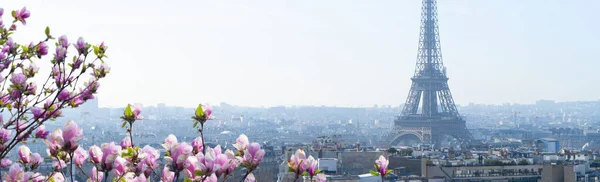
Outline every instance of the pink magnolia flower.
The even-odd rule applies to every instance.
[[[174,136],[176,135],[170,134],[165,140],[163,144],[160,145],[164,146],[162,147],[168,151],[171,151],[171,149],[175,148],[178,144],[177,138]]]
[[[249,145],[248,149],[245,150],[242,162],[245,166],[245,167],[254,169],[261,162],[264,157],[265,153],[265,151],[261,149],[260,144],[259,144],[255,142]]]
[[[144,118],[141,116],[140,115],[142,111],[142,107],[141,107],[137,105],[135,105],[133,109],[134,118],[137,120],[140,120]],[[108,65],[103,64],[102,63],[101,68],[110,70],[110,67],[109,69]]]
[[[68,39],[66,35],[62,35],[61,37],[60,35],[58,42],[59,40],[59,45],[65,48],[67,48],[69,46]]]
[[[54,55],[57,62],[59,62],[59,63],[64,61],[66,57],[67,52],[67,48],[58,46],[60,47],[56,47],[55,51],[55,55]],[[55,79],[59,81],[58,82],[62,83],[64,82],[60,79]],[[60,77],[55,77],[58,78],[62,78]]]
[[[103,177],[104,177],[104,173],[98,171],[96,167],[94,166],[91,171],[91,175],[90,179],[87,180],[87,182],[98,182],[102,181]]]
[[[64,130],[62,134],[63,138],[65,142],[63,148],[69,151],[73,151],[73,150],[77,149],[78,145],[77,143],[82,139],[83,131],[74,121],[71,120],[67,122],[68,123],[64,126]]]
[[[5,168],[11,165],[12,163],[12,161],[8,159],[4,158],[6,159],[2,159],[0,162],[0,168]]]
[[[223,155],[227,156],[227,158],[229,162],[229,166],[225,172],[224,174],[226,175],[231,174],[234,172],[235,168],[239,167],[241,161],[238,160],[235,155],[233,151],[228,149]]]
[[[5,181],[10,182],[18,182],[25,181],[24,177],[25,173],[23,169],[21,168],[19,164],[13,164],[10,168],[8,172],[8,174],[5,174],[4,179]]]
[[[30,149],[26,146],[25,145],[21,145],[18,149],[18,153],[19,159],[17,160],[23,163],[23,164],[27,164],[27,163],[31,162],[31,153]]]
[[[75,45],[75,47],[77,50],[79,54],[87,54],[88,45],[83,38],[84,37],[79,37]]]
[[[236,140],[233,144],[233,145],[238,151],[242,151],[246,150],[249,144],[249,140],[247,136],[245,134],[241,134]]]
[[[206,120],[211,120],[215,118],[212,115],[212,110],[213,110],[211,105],[207,104],[206,104],[203,106],[204,116]]]
[[[114,173],[116,176],[120,176],[125,174],[127,171],[127,161],[123,158],[119,156],[114,160]]]
[[[191,143],[191,144],[193,148],[193,153],[196,154],[203,151],[203,142],[201,137],[198,137],[194,139]]]
[[[162,171],[161,180],[161,181],[166,182],[172,182],[174,178],[174,172],[172,172],[165,166]]]
[[[87,151],[86,151],[80,147],[74,151],[74,153],[73,160],[78,167],[81,167],[85,162],[88,157],[88,155]]]
[[[19,21],[23,24],[25,25],[26,23],[26,19],[30,17],[30,11],[27,10],[26,7],[24,7],[20,10],[16,10],[14,15],[15,19]]]
[[[0,17],[3,15],[4,11],[4,9],[2,8],[0,8]]]
[[[129,147],[132,147],[131,140],[132,139],[128,136],[126,136],[120,143],[120,145],[124,151],[126,149]]]
[[[218,177],[214,174],[211,175],[204,180],[204,182],[218,182]]]
[[[12,130],[8,130],[4,128],[0,128],[0,144],[8,142],[10,138]]]
[[[11,77],[10,81],[15,85],[25,85],[25,84],[27,80],[27,78],[25,74],[21,73],[14,73]]]
[[[60,101],[64,101],[69,99],[70,98],[70,94],[68,90],[66,89],[64,89],[60,91],[57,98]]]
[[[308,167],[307,172],[310,177],[312,177],[316,175],[316,171],[318,170],[317,168],[317,164],[318,164],[316,160],[311,156],[309,156],[307,160]]]
[[[316,179],[317,181],[318,182],[326,182],[327,181],[326,178],[325,174],[321,173],[319,174],[318,174]]]
[[[154,169],[159,165],[156,165],[157,160],[161,157],[160,154],[160,152],[154,148],[148,145],[146,145],[142,150],[145,156],[143,160],[144,160],[146,165],[152,169]]]
[[[105,170],[109,171],[113,169],[113,163],[117,157],[119,153],[120,150],[119,149],[115,144],[114,142],[111,142],[107,144],[106,143],[102,145],[102,154],[103,152],[101,163],[102,161],[102,168]]]
[[[248,175],[244,181],[245,182],[256,182],[255,176],[251,173],[249,174]]]
[[[183,170],[184,165],[185,161],[191,153],[193,149],[192,150],[192,146],[188,145],[188,144],[184,142],[179,144],[176,147],[171,150],[171,157],[174,162],[174,167],[176,167],[176,170],[180,171]]]
[[[199,161],[197,157],[195,156],[190,156],[186,159],[184,168],[185,166],[184,172],[185,172],[187,177],[191,179],[195,179],[195,171],[198,170],[203,171],[203,172],[205,171],[201,169],[197,169],[201,166],[203,166],[202,164],[198,164]]]
[[[45,182],[46,179],[44,178],[47,178],[40,173],[33,173],[35,174],[31,175],[31,178],[32,182]]]
[[[307,160],[306,155],[303,150],[304,149],[298,149],[295,154],[291,156],[290,160],[288,160],[288,166],[293,169],[295,174],[298,175],[302,174],[308,167],[306,160]]]
[[[36,51],[39,56],[37,57],[40,57],[48,54],[48,48],[49,50],[48,45],[44,42],[40,42],[38,46]]]
[[[94,145],[89,148],[89,156],[92,163],[96,164],[100,163],[103,157],[103,153],[101,149],[98,146]]]
[[[49,131],[45,130],[45,126],[43,125],[42,125],[37,128],[35,133],[35,137],[38,138],[46,139],[49,133]]]
[[[55,172],[50,175],[54,182],[64,182],[65,180],[65,178],[62,173],[58,172]]]
[[[377,169],[381,176],[386,176],[387,174],[387,169],[389,162],[383,155],[381,155],[378,160],[375,161],[375,165]]]
[[[36,169],[43,163],[43,159],[39,153],[33,153],[31,156],[32,160],[31,161],[31,167],[33,170]]]
[[[47,139],[48,140],[44,140],[44,144],[45,142],[48,147],[50,155],[52,156],[56,155],[59,148],[63,146],[64,141],[63,137],[63,133],[62,130],[57,128],[52,132],[50,134]]]

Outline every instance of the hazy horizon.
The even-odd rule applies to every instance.
[[[42,39],[44,27],[50,25],[54,36],[67,35],[72,43],[81,35],[91,42],[105,41],[108,46],[108,64],[113,68],[107,78],[102,80],[98,95],[100,107],[122,107],[129,103],[141,103],[145,105],[165,104],[192,107],[200,103],[218,104],[224,102],[236,105],[258,107],[302,105],[353,107],[371,107],[376,104],[397,106],[405,102],[414,72],[419,34],[421,1],[401,1],[385,0],[374,2],[333,0],[279,1],[275,0],[231,2],[213,1],[124,1],[110,0],[94,2],[70,0],[47,1],[41,0],[3,2],[4,22],[9,24],[10,11],[25,6],[33,13],[25,26],[14,36],[20,42]],[[598,46],[600,27],[595,17],[600,17],[600,1],[533,0],[529,1],[510,0],[494,1],[464,0],[438,0],[440,31],[444,63],[448,70],[449,84],[456,103],[460,105],[475,104],[530,103],[543,99],[559,101],[587,101],[600,99],[600,79],[597,75]],[[39,64],[42,71],[50,69],[46,65]]]

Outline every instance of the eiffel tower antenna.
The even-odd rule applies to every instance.
[[[459,114],[450,91],[448,84],[448,78],[446,74],[446,68],[443,64],[439,32],[436,0],[423,0],[422,4],[421,23],[417,59],[414,76],[411,78],[412,82],[411,88],[400,117],[396,119],[394,129],[388,136],[388,141],[392,145],[397,144],[408,137],[415,136],[420,142],[433,144],[439,149],[443,135],[451,136],[464,143],[473,139],[467,128],[465,122]]]

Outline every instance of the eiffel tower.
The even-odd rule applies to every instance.
[[[472,136],[466,127],[465,121],[460,115],[453,100],[448,84],[448,78],[446,74],[446,69],[443,64],[442,59],[438,25],[436,0],[423,0],[422,7],[419,46],[415,73],[412,78],[412,85],[408,96],[401,114],[394,122],[394,129],[384,138],[388,145],[408,144],[405,142],[410,140],[422,143],[434,144],[434,148],[439,148],[442,143],[442,139],[446,136],[450,136],[456,139],[460,142],[465,145],[473,140]]]

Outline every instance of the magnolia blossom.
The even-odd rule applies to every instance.
[[[79,54],[87,54],[88,44],[83,38],[84,37],[79,37],[75,45],[75,47],[77,50]]]
[[[10,138],[12,130],[8,130],[4,128],[0,128],[0,144],[8,142]]]
[[[19,21],[24,25],[26,24],[26,19],[30,17],[30,11],[25,8],[27,7],[24,7],[20,10],[16,10],[14,14],[15,19]]]
[[[98,146],[94,145],[89,148],[89,154],[90,160],[93,164],[97,164],[100,163],[103,157],[103,153],[101,149]]]
[[[91,175],[90,175],[91,177],[86,181],[91,182],[98,182],[102,181],[103,177],[104,177],[104,173],[98,171],[96,167],[94,166],[91,171]]]
[[[308,167],[307,172],[308,174],[311,178],[316,175],[317,169],[318,171],[317,166],[317,161],[311,156],[309,156],[307,160]]]
[[[255,176],[251,173],[249,173],[245,179],[244,182],[256,182]]]
[[[305,152],[304,153],[303,149],[298,149],[295,154],[291,156],[290,160],[288,160],[288,165],[294,172],[296,176],[297,176],[303,173],[308,167],[308,165],[306,161],[307,160]]]
[[[73,159],[72,159],[78,167],[81,167],[85,162],[88,157],[88,155],[87,151],[86,151],[80,147],[75,150],[73,155]]]
[[[382,177],[387,175],[387,169],[389,162],[383,155],[381,155],[378,160],[375,161],[375,165],[378,171]]]
[[[196,154],[203,151],[203,142],[201,137],[198,137],[194,139],[191,143],[191,144],[193,148],[193,153]]]
[[[23,164],[27,164],[27,163],[31,162],[31,153],[30,149],[26,146],[25,145],[21,145],[18,149],[18,151],[19,161],[23,163]]]
[[[135,105],[133,109],[134,118],[137,120],[140,120],[144,118],[141,116],[140,115],[142,111],[142,107],[138,106],[140,105]],[[101,65],[102,68],[110,70],[110,68],[106,65],[102,64],[104,65]]]
[[[319,174],[318,174],[316,179],[317,181],[318,182],[326,182],[327,181],[326,178],[325,174],[321,173]]]
[[[67,122],[68,123],[64,126],[64,130],[62,134],[64,141],[65,142],[63,147],[65,150],[72,151],[78,148],[78,141],[82,139],[83,131],[74,121],[71,120]]]
[[[247,136],[245,134],[241,134],[236,140],[233,144],[233,145],[237,150],[238,151],[242,151],[246,150],[249,144],[249,140]]]
[[[127,160],[119,156],[114,160],[114,173],[116,176],[120,176],[125,174],[127,171]]]
[[[54,182],[64,182],[65,180],[65,178],[62,173],[58,172],[55,172],[50,175]]]
[[[204,118],[207,120],[211,120],[215,118],[212,115],[212,110],[213,110],[211,105],[207,104],[206,103],[203,107],[204,114]]]
[[[45,130],[45,126],[44,125],[40,125],[36,130],[35,135],[36,138],[39,138],[46,139],[49,133],[49,131]]]
[[[128,136],[126,136],[120,143],[121,148],[124,150],[128,148],[128,147],[132,147],[131,138]]]
[[[33,173],[31,176],[31,181],[34,182],[45,182],[46,178],[45,176],[44,176],[40,173]]]
[[[176,136],[172,134],[171,134],[165,139],[164,143],[161,144],[165,150],[166,149],[167,151],[171,151],[172,148],[176,148],[174,147],[177,146],[178,142]]]
[[[188,145],[188,144],[184,142],[179,144],[174,148],[172,148],[170,152],[171,156],[170,155],[170,160],[172,160],[173,167],[178,171],[179,171],[183,170],[185,161],[191,153],[193,149],[192,150],[192,146]]]
[[[157,164],[157,160],[161,157],[159,151],[150,146],[146,145],[142,150],[144,154],[144,162],[149,168],[154,169],[158,166]]]
[[[12,163],[12,161],[8,159],[4,158],[6,159],[2,159],[0,162],[0,168],[5,168],[11,165]]]
[[[161,180],[161,181],[165,182],[169,182],[173,181],[174,177],[174,172],[172,172],[165,166],[162,171]]]
[[[25,180],[25,173],[19,164],[13,164],[10,168],[7,175],[6,173],[4,176],[4,181],[9,182],[21,182],[27,180],[26,178]]]
[[[260,144],[259,144],[255,142],[253,144],[252,142],[244,152],[241,163],[242,163],[242,165],[250,170],[252,170],[256,168],[260,163],[264,157],[265,153],[265,152],[262,148],[261,150]]]
[[[57,128],[52,132],[50,134],[47,138],[47,140],[44,140],[44,141],[48,147],[50,153],[52,157],[53,156],[57,154],[59,148],[60,149],[63,145],[64,141],[63,137],[63,133],[61,129]]]
[[[211,175],[204,180],[204,182],[218,182],[218,177],[214,174]]]
[[[32,157],[31,164],[31,168],[33,169],[37,169],[37,167],[38,167],[43,163],[43,159],[39,153],[34,153],[32,154],[31,155],[31,159]]]
[[[103,169],[109,171],[113,169],[113,163],[118,156],[119,154],[120,149],[116,146],[114,142],[112,142],[108,143],[102,144],[102,153],[103,153],[101,161]]]

